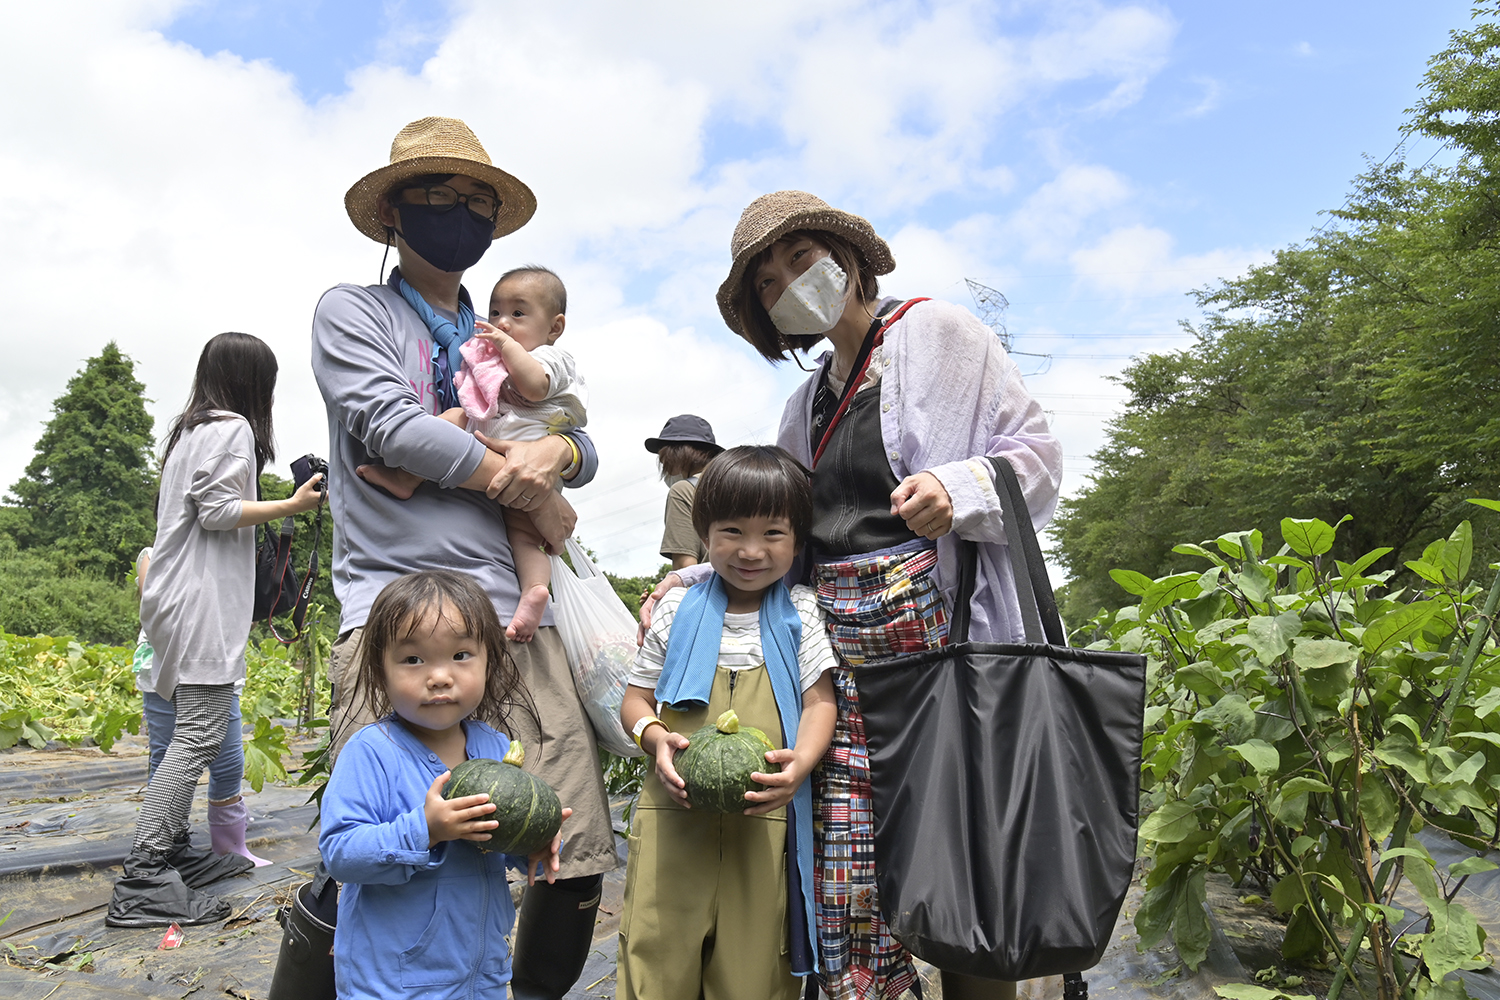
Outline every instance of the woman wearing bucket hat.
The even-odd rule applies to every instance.
[[[837,210],[806,192],[780,191],[755,199],[744,212],[731,241],[732,266],[716,297],[725,322],[774,364],[827,339],[832,347],[785,406],[778,443],[813,471],[814,521],[810,568],[840,662],[834,673],[840,714],[832,746],[814,777],[816,918],[821,984],[832,999],[900,997],[916,982],[911,958],[885,927],[876,890],[869,773],[852,667],[943,645],[957,577],[957,536],[981,543],[970,635],[974,641],[1021,642],[1025,637],[991,469],[984,456],[1004,456],[1018,472],[1034,526],[1043,527],[1055,509],[1061,477],[1061,448],[997,337],[965,309],[935,300],[879,298],[877,278],[896,267],[890,249],[864,218]],[[942,973],[944,998],[1014,997],[1014,985]],[[705,575],[696,567],[669,576],[654,594]]]
[[[442,567],[469,575],[488,592],[502,618],[513,612],[520,595],[500,505],[533,511],[561,476],[568,485],[583,485],[597,468],[593,445],[582,431],[525,443],[476,441],[473,435],[435,416],[455,403],[453,376],[461,364],[459,348],[473,334],[475,313],[461,278],[495,240],[523,226],[535,211],[535,199],[527,185],[494,165],[469,127],[454,118],[424,118],[401,129],[391,146],[390,161],[357,181],[344,197],[348,214],[358,232],[396,251],[400,263],[387,280],[375,286],[339,285],[323,294],[312,322],[312,364],[328,413],[330,503],[336,519],[332,581],[342,606],[341,633],[330,658],[332,736],[335,752],[358,727],[373,720],[364,693],[356,687],[359,642],[372,601],[387,583],[412,572]],[[603,873],[616,867],[616,853],[593,731],[582,709],[549,611],[531,644],[510,645],[532,703],[512,712],[513,732],[528,748],[527,767],[549,783],[572,811],[558,880],[527,891],[519,916],[511,995],[519,1000],[562,997],[576,980],[588,955]],[[410,470],[426,480],[408,500],[397,500],[359,477],[358,467],[376,461]],[[326,923],[332,915],[315,900],[303,908]],[[551,539],[559,543],[571,533],[570,521]],[[298,932],[310,936],[318,929],[306,921]]]
[[[716,442],[711,426],[705,419],[690,413],[669,418],[659,436],[645,440],[646,451],[657,455],[662,477],[669,485],[660,555],[669,560],[674,570],[704,562],[707,556],[702,541],[693,525],[692,510],[699,475],[711,459],[723,450]]]

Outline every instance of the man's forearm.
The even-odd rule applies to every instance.
[[[506,457],[490,449],[486,449],[479,465],[473,473],[459,487],[484,492],[490,485],[495,476],[505,467]],[[555,434],[535,442],[526,442],[529,447],[545,447],[550,453],[547,457],[552,460],[544,466],[550,470],[554,476],[558,476],[572,462],[572,450],[568,443]]]

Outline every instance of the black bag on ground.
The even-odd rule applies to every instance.
[[[1019,644],[967,642],[977,559],[977,546],[963,541],[960,581],[947,647],[854,670],[869,749],[879,896],[891,931],[914,955],[944,970],[997,980],[1022,980],[1086,970],[1099,962],[1108,943],[1132,876],[1136,847],[1146,664],[1143,655],[1068,648],[1043,561],[1015,473],[1004,460],[994,460],[1028,643]]]

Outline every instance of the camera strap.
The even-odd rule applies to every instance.
[[[319,571],[319,553],[323,524],[324,501],[320,500],[315,518],[308,568],[303,577],[296,601],[290,613],[293,629],[291,637],[283,637],[275,626],[274,613],[266,615],[266,624],[272,636],[283,645],[290,645],[305,635],[305,622],[312,592]],[[291,554],[292,527],[295,516],[288,516],[283,522],[283,527],[278,542],[276,578],[279,586],[289,569]]]

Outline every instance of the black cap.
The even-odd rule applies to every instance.
[[[682,414],[669,419],[658,436],[645,440],[645,446],[648,451],[656,455],[665,444],[689,443],[705,446],[717,454],[724,449],[716,443],[712,429],[706,420],[698,416],[690,414]]]

